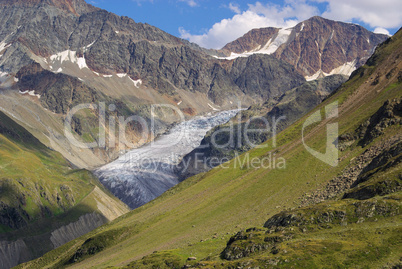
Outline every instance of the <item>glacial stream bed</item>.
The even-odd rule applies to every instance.
[[[179,179],[174,170],[175,167],[184,156],[200,145],[201,142],[207,132],[216,126],[227,122],[236,115],[239,110],[230,110],[221,112],[208,116],[199,116],[187,121],[181,123],[172,128],[168,133],[161,136],[153,142],[136,149],[134,149],[121,156],[116,160],[96,170],[95,174],[104,186],[110,190],[113,194],[133,209],[139,207],[163,194],[165,191],[179,183]]]

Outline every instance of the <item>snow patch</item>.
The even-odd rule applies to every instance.
[[[220,59],[230,60],[235,59],[239,57],[248,57],[254,54],[267,54],[269,55],[275,53],[279,47],[287,42],[292,32],[293,28],[289,28],[287,29],[280,29],[276,35],[273,39],[271,38],[262,48],[258,47],[252,51],[250,52],[246,52],[239,54],[233,52],[227,57],[222,57],[214,56],[215,58]]]
[[[208,106],[213,110],[216,111],[220,111],[220,110],[214,107],[210,104],[208,102]]]
[[[300,32],[303,31],[305,25],[304,22],[303,22],[301,26]]]
[[[119,34],[119,31],[115,31],[116,34]]]
[[[339,74],[343,75],[350,76],[353,71],[356,70],[356,60],[355,60],[351,62],[348,62],[334,69],[328,73],[323,72],[321,69],[314,74],[310,76],[305,76],[305,78],[308,82],[309,81],[315,80],[321,77],[330,76],[330,75]]]
[[[98,76],[99,76],[101,75],[97,72],[93,71],[94,74]]]
[[[305,77],[306,81],[310,81],[318,79],[320,76],[320,75],[324,74],[323,73],[321,69],[320,70],[316,72],[316,73],[311,76],[307,76]]]
[[[50,56],[50,61],[52,62],[52,66],[53,65],[57,63],[61,65],[62,64],[65,62],[69,62],[77,64],[80,69],[87,68],[88,68],[86,61],[84,57],[77,57],[77,52],[75,51],[68,50],[61,52],[54,55]]]
[[[142,80],[141,79],[135,80],[134,80],[130,77],[128,76],[129,79],[133,82],[135,87],[139,88],[138,84],[139,85],[143,84],[142,83]]]
[[[239,54],[232,52],[231,52],[230,56],[226,57],[213,56],[214,58],[219,59],[227,60],[231,60],[241,57],[248,57],[253,54],[246,54],[248,53],[243,54]]]
[[[103,75],[103,77],[107,78],[111,78],[113,76],[111,75]]]
[[[0,83],[2,83],[8,79],[9,75],[7,72],[4,72],[0,71]]]
[[[86,61],[84,57],[80,58],[78,58],[77,61],[77,63],[80,69],[87,68],[88,68],[86,64]]]
[[[90,44],[84,47],[85,48],[87,49],[91,47],[96,41],[97,40],[94,41]]]
[[[37,94],[36,95],[34,90],[30,91],[26,90],[28,91],[19,91],[19,93],[23,95],[28,94],[31,96],[36,97],[40,99],[41,97],[41,95]]]
[[[5,40],[1,42],[0,45],[0,52],[9,47],[10,46],[12,45],[10,44],[6,44]]]
[[[272,54],[283,44],[287,42],[292,31],[291,29],[280,29],[278,33],[274,40],[273,39],[272,43],[269,41],[266,45],[261,51],[261,53],[268,54]]]
[[[324,73],[325,76],[327,76],[335,74],[340,74],[348,76],[350,76],[353,71],[356,70],[356,60],[355,60],[351,62],[348,62],[334,69],[329,73]]]
[[[124,78],[123,77],[127,76],[127,73],[117,73],[119,74],[115,74],[120,78]]]
[[[179,105],[183,102],[181,101],[176,104]]]
[[[19,82],[19,79],[15,77],[14,78],[14,82],[17,82],[15,83]]]
[[[331,40],[332,39],[334,34],[334,30],[332,30],[329,40]]]

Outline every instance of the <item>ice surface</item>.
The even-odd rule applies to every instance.
[[[224,111],[208,117],[197,117],[191,120],[179,124],[170,130],[170,132],[160,137],[153,142],[137,149],[132,150],[119,158],[115,161],[104,166],[96,170],[95,173],[106,187],[112,191],[115,195],[132,208],[138,207],[156,198],[170,188],[179,183],[178,176],[174,173],[174,168],[186,154],[190,152],[199,145],[207,132],[215,126],[225,123],[236,114],[238,110]]]

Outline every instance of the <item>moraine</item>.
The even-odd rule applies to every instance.
[[[237,114],[238,110],[230,110],[221,112],[208,116],[200,116],[177,125],[166,134],[161,136],[153,142],[131,151],[123,155],[116,160],[96,170],[95,173],[105,187],[121,200],[134,209],[156,198],[172,187],[179,183],[179,179],[174,170],[175,167],[186,154],[190,152],[200,144],[207,132],[216,126],[227,122]]]

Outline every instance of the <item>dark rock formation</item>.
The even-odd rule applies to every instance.
[[[384,133],[384,129],[388,127],[393,125],[397,125],[402,123],[402,98],[398,98],[400,99],[389,100],[369,119],[364,123],[360,126],[357,132],[360,138],[363,138],[360,142],[361,146],[366,146],[371,142],[377,137]]]

